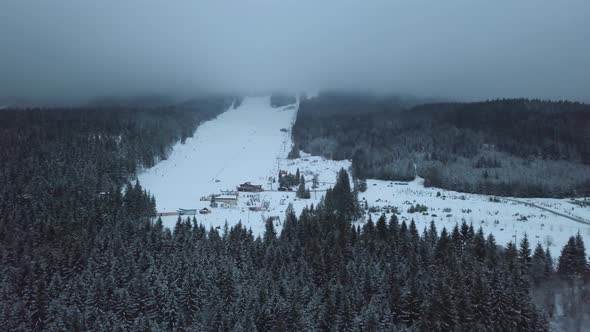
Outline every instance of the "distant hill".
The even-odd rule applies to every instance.
[[[271,96],[270,101],[272,108],[276,108],[289,105],[296,103],[297,99],[298,98],[294,95],[287,94],[281,93],[273,93]]]
[[[148,95],[128,97],[114,97],[110,96],[97,98],[90,100],[86,105],[90,107],[117,107],[158,108],[168,106],[176,103],[178,101],[169,96],[153,94],[154,95]]]
[[[10,97],[1,97],[0,100],[0,110],[6,109],[10,109],[26,107],[33,105],[30,101],[24,98]]]
[[[462,191],[488,194],[522,196],[566,196],[587,193],[590,187],[590,105],[565,101],[558,102],[522,99],[509,99],[470,103],[429,103],[413,106],[419,101],[409,101],[396,97],[322,94],[318,97],[302,102],[293,131],[294,141],[303,151],[336,159],[352,159],[354,175],[361,178],[373,178],[391,180],[409,180],[418,175],[424,177],[427,185]]]

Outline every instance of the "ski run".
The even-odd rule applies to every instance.
[[[183,217],[195,215],[198,221],[207,227],[221,228],[241,222],[256,235],[263,235],[265,219],[272,217],[279,231],[286,208],[291,203],[298,214],[306,205],[317,204],[326,189],[333,185],[338,169],[350,167],[350,161],[334,161],[301,153],[301,158],[291,160],[286,158],[292,146],[290,131],[296,118],[298,104],[274,108],[270,104],[270,97],[248,97],[237,107],[232,107],[216,118],[202,124],[185,144],[177,143],[168,159],[141,173],[138,177],[141,184],[154,195],[165,226],[173,228],[178,217],[178,210],[185,210]],[[439,231],[445,226],[448,230],[465,221],[477,228],[482,227],[485,234],[493,233],[499,245],[521,240],[525,233],[533,245],[539,242],[557,254],[570,237],[579,231],[586,243],[590,243],[590,209],[577,204],[571,199],[507,199],[424,187],[420,178],[408,183],[374,180],[367,180],[367,191],[358,195],[362,206],[369,208],[365,216],[356,222],[361,225],[370,217],[375,220],[385,212],[389,218],[396,207],[400,220],[415,221],[418,229],[422,230],[434,221]],[[278,176],[281,170],[295,174],[297,168],[304,177],[311,192],[311,199],[298,199],[294,191],[279,191]],[[236,192],[237,186],[247,183],[262,186],[263,192]],[[418,204],[427,206],[427,211],[410,213],[407,209]],[[314,175],[319,186],[311,190]],[[215,196],[213,208],[211,195]]]

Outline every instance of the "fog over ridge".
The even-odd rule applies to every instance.
[[[530,0],[512,1],[447,0],[374,0],[370,1],[334,0],[243,0],[164,1],[160,0],[96,1],[57,0],[51,1],[3,0],[0,5],[0,99],[14,97],[41,103],[63,103],[78,102],[98,97],[159,94],[182,98],[204,93],[257,93],[262,91],[287,90],[293,91],[327,89],[364,90],[468,100],[508,97],[523,97],[590,101],[590,30],[586,22],[590,21],[590,2],[580,0],[547,2]]]

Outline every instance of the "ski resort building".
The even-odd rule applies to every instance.
[[[239,185],[237,189],[239,190],[237,191],[248,192],[259,192],[263,191],[262,186],[263,185],[256,185],[249,183],[251,182],[246,182],[244,183]]]
[[[196,209],[183,209],[181,208],[177,211],[179,215],[196,215],[197,211]]]
[[[236,206],[237,206],[238,200],[238,196],[237,194],[235,195],[224,195],[216,196],[215,199],[215,203],[225,205],[229,207]]]

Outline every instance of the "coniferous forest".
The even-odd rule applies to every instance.
[[[292,136],[301,150],[334,159],[352,159],[354,176],[360,178],[374,178],[388,180],[413,180],[417,174],[425,179],[425,185],[466,192],[507,196],[532,197],[559,197],[588,195],[590,191],[590,106],[578,103],[518,99],[498,100],[474,103],[421,103],[415,99],[327,93],[315,98],[302,101]]]
[[[216,116],[231,104],[231,98],[201,100],[195,109],[86,109],[8,110],[0,112],[0,305],[0,331],[252,331],[548,331],[552,323],[565,328],[579,329],[590,322],[590,298],[588,262],[582,238],[574,234],[561,253],[552,253],[539,246],[533,248],[526,237],[504,247],[496,244],[493,237],[465,223],[450,229],[438,229],[434,223],[427,229],[419,230],[414,223],[383,216],[359,226],[352,223],[361,213],[348,173],[341,169],[334,185],[320,204],[306,208],[299,216],[288,208],[282,230],[278,233],[269,221],[262,237],[256,237],[242,225],[207,230],[194,219],[179,219],[174,230],[164,229],[160,220],[154,220],[155,200],[137,183],[128,182],[139,170],[167,157],[172,145],[189,137],[201,122]],[[587,146],[572,148],[584,163]],[[568,319],[552,320],[558,307]]]

